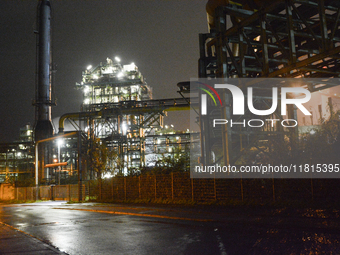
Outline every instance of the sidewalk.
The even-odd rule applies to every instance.
[[[66,254],[59,251],[53,247],[31,236],[2,223],[0,223],[0,254],[13,254],[33,255],[44,254],[48,255],[53,254]]]

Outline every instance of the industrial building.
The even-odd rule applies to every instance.
[[[40,147],[38,162],[34,166],[39,169],[39,181],[54,182],[82,174],[83,179],[95,178],[95,174],[88,167],[87,154],[92,145],[93,139],[98,137],[118,157],[111,166],[114,174],[128,174],[130,170],[154,166],[161,157],[173,156],[193,147],[201,150],[201,163],[205,165],[212,164],[236,164],[248,150],[266,151],[272,139],[280,139],[285,136],[296,140],[298,136],[298,127],[288,130],[284,127],[274,126],[257,129],[249,127],[243,130],[221,126],[213,128],[209,125],[215,117],[225,119],[232,113],[231,103],[226,104],[218,110],[208,107],[206,116],[198,113],[201,134],[188,131],[177,132],[171,127],[165,127],[163,122],[167,111],[187,110],[198,102],[193,98],[189,98],[190,86],[179,84],[181,98],[153,99],[151,89],[134,63],[122,64],[120,58],[108,59],[97,66],[89,66],[83,71],[81,81],[75,86],[83,92],[83,103],[79,112],[66,113],[60,117],[58,135],[64,140],[64,144],[59,144],[53,139],[50,114],[54,101],[51,95],[51,50],[48,46],[50,38],[50,6],[48,0],[40,1],[38,15],[40,27],[38,54],[38,79],[34,104],[36,108],[36,121],[33,133],[35,138],[24,138],[18,143],[1,146],[0,175],[3,180],[12,175],[20,174],[22,168],[33,177],[34,143],[43,140],[51,141]],[[199,78],[300,78],[339,78],[340,50],[340,3],[335,0],[304,0],[270,1],[242,0],[228,1],[208,0],[207,8],[209,32],[199,34]],[[330,82],[302,84],[310,92],[320,93],[321,97],[314,96],[312,101],[318,105],[313,111],[313,117],[309,119],[300,118],[296,110],[292,106],[288,111],[288,119],[298,119],[301,126],[317,125],[317,120],[325,114],[328,101],[335,96],[321,96],[337,85]],[[271,104],[271,88],[259,84],[263,79],[259,79],[257,88],[263,90],[257,96],[255,108],[260,109]],[[68,136],[70,131],[65,129],[65,122],[72,124],[77,134]],[[223,102],[231,102],[231,95],[224,92],[221,96]],[[277,114],[262,117],[273,119]],[[202,90],[194,92],[201,98]],[[67,162],[67,166],[58,166],[62,162]],[[253,115],[245,115],[245,120]],[[53,166],[53,160],[58,161]]]
[[[280,78],[274,86],[279,88],[283,86],[280,79],[285,78],[297,78],[302,81],[307,78],[339,78],[340,50],[340,31],[339,27],[340,9],[340,1],[330,0],[314,0],[308,1],[300,0],[278,1],[252,1],[244,0],[228,1],[208,0],[207,7],[209,33],[199,35],[200,54],[199,65],[199,78]],[[221,127],[215,128],[210,127],[213,118],[225,119],[232,114],[232,108],[229,103],[218,111],[208,108],[208,115],[200,115],[202,158],[202,163],[207,165],[217,163],[228,165],[242,161],[242,156],[251,150],[266,151],[272,139],[280,139],[285,135],[295,140],[298,136],[298,127],[289,130],[279,127],[267,128],[265,125],[262,129],[250,127],[243,129]],[[251,85],[260,91],[256,99],[256,109],[268,109],[272,102],[271,90],[274,84],[268,85],[260,84],[266,79],[259,79],[257,84]],[[313,93],[331,88],[340,84],[329,81],[311,82],[299,85]],[[297,110],[290,106],[288,113],[288,119],[297,119]],[[221,97],[223,102],[231,102],[231,93],[223,93]],[[276,119],[280,114],[275,113],[271,116],[263,116],[263,119]],[[314,125],[317,118],[318,112],[314,110]],[[250,114],[244,116],[244,119],[255,118]],[[241,89],[246,90],[247,85]],[[307,124],[306,120],[300,122]]]
[[[144,80],[143,76],[134,63],[124,65],[120,64],[120,60],[117,56],[114,60],[107,58],[106,62],[102,62],[96,67],[89,66],[82,74],[82,81],[75,86],[83,92],[83,102],[80,113],[72,113],[63,115],[59,122],[59,133],[63,132],[65,119],[74,124],[77,130],[84,130],[88,139],[99,138],[106,143],[109,149],[117,154],[118,158],[115,162],[119,162],[119,166],[114,164],[115,170],[123,174],[127,174],[129,169],[138,169],[153,166],[160,157],[164,157],[170,156],[179,151],[189,150],[190,140],[190,132],[175,131],[172,127],[164,126],[163,121],[167,111],[180,110],[189,110],[189,105],[185,98],[169,99],[161,99],[163,100],[152,99],[152,90]]]
[[[190,151],[191,146],[197,146],[199,139],[199,133],[192,133],[188,130],[184,131],[176,131],[172,125],[164,125],[163,121],[167,111],[186,110],[190,108],[188,99],[184,98],[164,99],[152,99],[152,90],[145,82],[143,76],[134,63],[122,65],[119,58],[114,60],[108,59],[95,67],[89,66],[83,71],[81,82],[76,82],[76,88],[83,92],[83,101],[80,112],[67,113],[60,117],[59,124],[59,135],[66,135],[75,131],[80,134],[49,141],[49,160],[40,171],[40,184],[63,183],[67,180],[71,182],[78,182],[79,157],[81,155],[83,180],[96,178],[96,173],[92,172],[88,164],[87,155],[91,147],[94,138],[99,138],[117,156],[109,163],[112,175],[119,174],[125,175],[142,168],[148,168],[156,166],[164,157],[177,158]],[[1,175],[18,177],[21,173],[18,169],[20,162],[25,160],[30,167],[25,168],[25,172],[34,177],[34,154],[33,131],[29,125],[26,130],[21,130],[22,140],[21,144],[11,144],[10,149],[4,146],[4,152],[1,161]],[[17,153],[24,148],[32,154],[25,152]],[[65,130],[66,123],[73,128]],[[27,143],[26,147],[22,147],[22,142]],[[57,162],[66,164],[61,166]],[[79,139],[81,146],[79,150]]]

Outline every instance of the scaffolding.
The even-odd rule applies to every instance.
[[[77,88],[83,91],[83,103],[81,108],[81,112],[66,114],[61,117],[59,123],[59,131],[63,132],[65,119],[69,121],[79,130],[84,130],[89,140],[95,137],[104,141],[109,148],[117,153],[121,173],[126,173],[128,169],[138,169],[151,166],[149,163],[151,158],[158,158],[162,155],[173,155],[179,147],[183,152],[188,147],[183,145],[190,140],[190,133],[186,132],[181,132],[172,130],[171,132],[164,127],[164,117],[167,111],[182,110],[189,110],[188,98],[156,99],[152,99],[152,90],[146,83],[143,76],[139,71],[137,66],[133,63],[126,65],[121,65],[119,60],[112,60],[108,58],[105,63],[101,63],[96,67],[89,66],[82,74],[82,83],[76,83]],[[175,141],[170,143],[174,137],[184,137]]]
[[[210,32],[205,34],[200,34],[199,39],[200,48],[199,73],[199,78],[302,78],[339,77],[340,51],[340,32],[339,28],[340,8],[340,1],[330,0],[292,0],[260,1],[219,1],[209,0],[207,6],[208,21]],[[213,160],[210,151],[216,146],[224,152],[216,162],[236,163],[245,149],[252,149],[265,150],[269,140],[285,134],[283,129],[263,129],[259,131],[249,130],[242,132],[235,129],[223,127],[219,130],[211,128],[207,125],[211,119],[200,114],[200,121],[202,133],[201,139],[203,164],[217,163]],[[210,118],[218,117],[224,119],[231,114],[231,107],[223,107],[219,112],[208,112]],[[317,91],[338,85],[325,82],[321,84],[312,83],[306,88],[311,92]],[[268,105],[269,96],[264,92],[264,97],[257,97],[257,105]],[[296,119],[296,109],[290,108],[288,113],[289,118]],[[226,93],[222,95],[224,102],[231,102],[230,94]],[[204,148],[208,141],[217,141],[208,148]],[[290,133],[290,137],[296,135],[297,129]]]

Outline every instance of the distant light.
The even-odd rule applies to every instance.
[[[113,176],[113,174],[109,173],[104,173],[106,174],[102,174],[102,178],[105,179],[112,178]]]
[[[86,69],[88,70],[92,69],[92,65],[89,65],[89,67],[88,65]]]
[[[120,58],[116,56],[115,59],[116,62],[120,62],[122,60]]]
[[[126,123],[123,123],[122,126],[123,133],[126,133],[127,129],[127,127]]]
[[[85,86],[84,91],[84,93],[88,93],[90,90],[89,86]]]
[[[168,125],[165,125],[165,128],[168,129]]]
[[[64,140],[63,139],[59,139],[57,140],[58,146],[60,146],[64,144]]]
[[[84,104],[89,104],[90,102],[90,98],[89,100],[88,98],[84,100]]]
[[[313,135],[317,132],[315,130],[311,130],[310,133],[312,135]]]
[[[171,125],[172,129],[174,126],[172,123]]]
[[[123,72],[119,72],[117,75],[118,78],[120,78],[124,76],[124,73]]]
[[[97,75],[93,75],[93,79],[99,79],[99,76]]]

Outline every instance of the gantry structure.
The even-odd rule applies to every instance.
[[[242,0],[228,1],[208,0],[207,7],[209,33],[199,34],[200,49],[199,72],[199,78],[328,78],[334,78],[339,77],[340,51],[340,32],[339,28],[340,8],[340,2],[335,0],[266,0],[262,1],[252,0]],[[230,94],[225,93],[221,96],[226,104],[219,112],[211,111],[205,116],[200,115],[202,156],[202,164],[223,163],[235,163],[240,162],[245,149],[255,149],[265,151],[267,145],[262,146],[273,138],[285,135],[288,131],[281,127],[264,127],[256,130],[249,128],[241,130],[224,126],[218,129],[210,127],[211,119],[216,118],[226,119],[231,116]],[[264,106],[267,110],[271,103],[271,96],[265,91],[272,88],[258,84],[258,88],[262,91],[256,98],[254,105],[259,109]],[[321,83],[310,83],[304,86],[312,92],[338,85],[325,82]],[[217,160],[212,159],[211,151],[217,151],[222,150],[224,155],[218,155]],[[290,119],[296,119],[296,109],[290,108],[288,114]],[[292,137],[296,136],[296,130],[290,132]],[[279,118],[278,114],[269,118]],[[253,116],[249,115],[243,117],[250,118]]]

